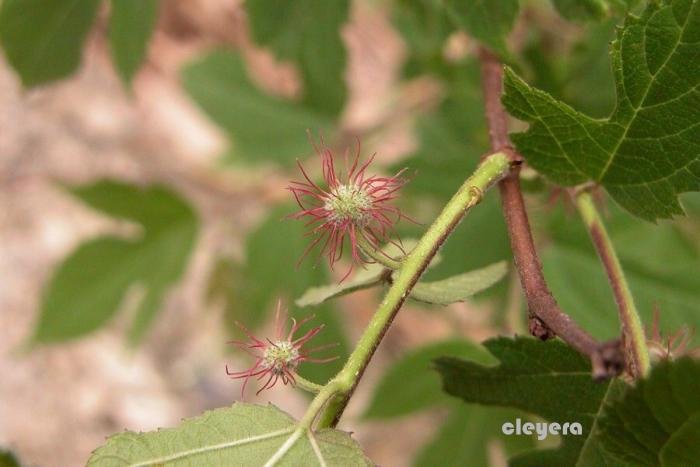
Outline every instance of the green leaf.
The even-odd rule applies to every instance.
[[[461,403],[451,411],[449,417],[432,440],[421,449],[414,462],[415,467],[430,467],[434,466],[449,467],[458,467],[467,465],[480,466],[490,465],[490,445],[495,440],[499,440],[510,455],[533,447],[533,437],[521,436],[511,436],[507,437],[502,434],[502,425],[506,422],[511,422],[519,416],[519,411]]]
[[[131,341],[140,339],[155,316],[169,287],[181,277],[195,243],[198,227],[195,211],[181,198],[164,186],[153,186],[143,189],[114,181],[102,181],[95,184],[72,189],[73,194],[92,207],[109,215],[137,223],[142,231],[132,238],[102,237],[84,243],[59,266],[45,292],[39,320],[35,330],[34,341],[42,343],[58,342],[82,336],[104,325],[112,318],[128,289],[135,284],[143,286],[145,290],[130,330]]]
[[[309,288],[299,299],[295,301],[296,306],[303,307],[318,305],[328,300],[352,293],[356,291],[382,284],[382,276],[384,269],[381,265],[371,264],[364,269],[360,271],[351,278],[340,283]]]
[[[696,237],[688,237],[680,226],[667,222],[656,225],[649,224],[633,217],[615,206],[610,206],[605,222],[629,283],[643,322],[651,324],[652,312],[657,306],[660,311],[661,324],[665,331],[674,331],[683,325],[694,327],[700,326],[700,276],[696,273],[700,264],[700,245]],[[543,250],[542,255],[545,277],[557,300],[564,310],[584,328],[598,338],[605,340],[619,335],[619,321],[610,285],[603,268],[581,221],[560,211],[548,214],[548,234],[552,240],[549,247]]]
[[[517,466],[568,465],[599,465],[603,464],[599,441],[595,435],[597,417],[604,401],[622,389],[622,383],[596,382],[592,380],[589,361],[559,340],[543,342],[528,338],[493,338],[482,344],[500,361],[500,365],[493,367],[485,367],[471,361],[453,358],[441,358],[435,361],[442,378],[444,391],[468,402],[505,407],[518,408],[556,423],[577,422],[583,426],[583,435],[561,435],[562,443],[555,449],[545,449],[526,452],[511,459],[510,465]]]
[[[113,59],[123,81],[128,85],[146,57],[147,47],[155,26],[158,10],[158,0],[111,0],[111,14],[109,30],[109,37]]]
[[[443,51],[445,42],[454,29],[440,0],[397,0],[391,10],[393,24],[401,34],[408,48],[408,57],[404,68],[407,75],[411,76],[429,71],[439,70],[444,67]]]
[[[607,16],[609,7],[607,0],[552,0],[555,7],[564,18],[571,20],[602,20]]]
[[[333,362],[322,364],[303,364],[300,368],[301,375],[315,382],[323,383],[334,376],[340,369],[348,353],[348,345],[341,321],[336,309],[328,303],[309,309],[295,310],[288,301],[299,296],[310,287],[327,282],[331,279],[323,266],[315,267],[313,254],[297,265],[301,255],[310,240],[304,233],[303,223],[285,217],[296,209],[288,203],[273,209],[260,225],[250,232],[245,245],[246,263],[237,266],[235,273],[236,281],[231,284],[227,308],[227,319],[232,322],[234,318],[252,329],[259,327],[269,316],[279,298],[289,307],[290,315],[299,319],[313,313],[317,318],[307,326],[325,324],[325,329],[314,338],[313,346],[335,343],[340,345],[328,354],[341,357]]]
[[[508,57],[509,55],[505,42],[505,38],[510,31],[519,12],[519,0],[444,0],[444,4],[449,16],[458,27],[462,28],[469,34],[503,57]]]
[[[527,76],[530,83],[535,87],[595,118],[609,116],[615,105],[614,79],[608,55],[609,45],[615,37],[616,20],[610,19],[604,22],[587,24],[583,30],[581,38],[564,50],[552,47],[552,31],[538,31],[538,38],[528,45],[523,54],[529,72]]]
[[[127,432],[111,436],[105,445],[97,449],[89,459],[88,467],[104,467],[160,465],[218,465],[259,466],[276,456],[278,466],[368,466],[372,464],[349,434],[338,430],[324,429],[312,433],[308,431],[296,432],[296,420],[272,405],[265,406],[237,403],[231,407],[209,411],[198,417],[185,420],[179,427],[144,433]]]
[[[15,455],[11,452],[7,450],[0,448],[0,467],[20,467],[20,464]]]
[[[555,7],[564,18],[575,21],[587,21],[591,20],[600,21],[613,14],[623,14],[630,10],[639,1],[635,0],[552,0]]]
[[[279,59],[293,61],[299,68],[304,84],[304,103],[310,107],[331,116],[337,116],[343,107],[347,93],[344,78],[346,59],[346,52],[340,34],[341,26],[347,22],[349,13],[349,0],[298,0],[291,3],[277,0],[247,0],[245,4],[254,40],[259,44],[270,47]]]
[[[231,52],[215,51],[187,66],[183,72],[184,85],[190,95],[207,114],[231,136],[234,157],[247,162],[275,161],[282,164],[292,165],[296,159],[310,152],[306,131],[310,129],[332,140],[334,121],[332,117],[300,103],[267,95],[251,83],[240,56]]]
[[[0,43],[4,49],[8,61],[19,74],[24,87],[34,86],[63,78],[74,72],[80,63],[83,44],[96,15],[99,0],[5,0],[0,3]]]
[[[482,112],[465,112],[464,109],[482,108],[482,102],[478,66],[474,60],[451,70],[446,78],[447,95],[436,112],[422,116],[418,120],[416,131],[420,143],[418,148],[412,156],[399,164],[396,168],[406,167],[417,172],[416,176],[401,192],[412,193],[434,197],[447,201],[477,166],[480,156],[488,150],[487,132]]]
[[[393,364],[384,374],[377,386],[364,416],[370,418],[390,418],[408,414],[448,400],[440,389],[440,377],[434,370],[431,363],[434,359],[445,355],[470,359],[485,364],[496,362],[482,346],[462,339],[456,339],[431,344],[411,351]]]
[[[501,280],[506,274],[508,270],[507,263],[502,261],[480,269],[449,277],[445,279],[431,282],[418,282],[411,293],[411,298],[420,301],[433,304],[446,305],[457,302],[461,302],[478,293],[492,286]]]
[[[418,301],[431,304],[446,305],[463,301],[480,292],[492,286],[505,276],[508,268],[505,262],[499,262],[483,268],[449,277],[445,279],[432,282],[418,282],[412,291],[410,297]],[[297,306],[304,307],[312,305],[318,305],[328,300],[352,293],[358,290],[364,289],[383,284],[384,280],[385,268],[377,264],[369,264],[350,279],[339,283],[309,288],[295,303]],[[438,264],[434,259],[431,265]]]
[[[674,361],[664,361],[654,367],[648,378],[637,382],[635,386],[617,400],[606,406],[600,421],[600,439],[605,452],[622,463],[630,463],[637,465],[686,466],[696,464],[700,454],[700,400],[697,395],[700,390],[700,362],[687,357]]]
[[[532,123],[528,132],[511,135],[518,149],[535,169],[562,185],[576,185],[592,180],[602,185],[619,204],[632,213],[649,221],[684,213],[678,201],[679,193],[700,190],[700,143],[697,128],[700,117],[698,38],[700,31],[700,3],[689,0],[650,2],[641,18],[628,16],[624,26],[619,31],[611,53],[617,90],[617,107],[607,120],[595,120],[575,110],[545,93],[530,87],[510,70],[506,71],[504,103],[513,116]]]

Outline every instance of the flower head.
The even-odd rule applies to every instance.
[[[660,329],[660,313],[659,308],[655,306],[651,328],[647,330],[647,344],[651,358],[655,361],[666,359],[670,359],[677,358],[684,355],[688,355],[696,357],[700,356],[700,348],[696,347],[690,347],[694,331],[686,326],[682,326],[670,335],[664,336]]]
[[[281,379],[284,384],[295,385],[295,373],[300,363],[306,361],[318,363],[325,363],[336,359],[337,357],[318,359],[309,357],[311,353],[334,346],[334,344],[320,346],[310,349],[305,349],[304,345],[324,328],[323,324],[313,328],[300,337],[296,338],[294,336],[303,324],[314,318],[313,314],[298,322],[292,318],[289,332],[285,331],[286,314],[281,311],[281,302],[278,302],[276,314],[276,334],[273,340],[268,339],[262,340],[258,339],[244,326],[238,322],[235,323],[243,330],[250,341],[230,341],[234,344],[254,357],[255,361],[252,367],[244,371],[232,372],[226,366],[226,372],[232,379],[245,379],[241,392],[242,397],[249,379],[255,376],[259,381],[268,378],[256,394],[272,387]]]
[[[401,171],[391,177],[367,175],[367,170],[374,158],[374,155],[361,165],[359,159],[359,146],[354,157],[345,156],[345,171],[337,171],[333,154],[329,148],[314,146],[321,159],[324,183],[319,185],[312,181],[302,165],[297,162],[305,181],[293,181],[288,188],[294,195],[301,210],[290,217],[298,219],[307,218],[308,235],[315,237],[302,256],[302,260],[315,246],[320,245],[320,255],[326,255],[331,267],[341,258],[345,239],[349,240],[353,263],[362,263],[363,259],[359,252],[358,242],[364,240],[374,248],[378,248],[381,242],[389,240],[388,234],[393,232],[393,227],[402,217],[407,218],[391,202],[405,182]],[[343,278],[347,277],[352,270],[352,266]]]

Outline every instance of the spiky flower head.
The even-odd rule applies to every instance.
[[[256,394],[272,387],[281,379],[284,384],[296,385],[295,375],[299,364],[305,361],[317,363],[325,363],[336,359],[337,357],[319,359],[310,357],[311,353],[335,346],[335,344],[324,345],[309,349],[304,348],[305,344],[323,329],[323,325],[318,326],[311,329],[300,337],[296,338],[294,336],[305,323],[314,318],[313,314],[298,322],[292,318],[289,331],[285,331],[286,314],[282,309],[281,302],[278,302],[276,313],[276,331],[274,339],[261,340],[254,336],[245,326],[238,322],[236,323],[250,340],[248,341],[229,341],[255,358],[253,366],[246,370],[233,372],[226,365],[226,372],[232,379],[245,379],[240,392],[242,397],[249,379],[255,377],[260,381],[266,378],[265,382]]]
[[[313,182],[302,165],[296,161],[305,181],[293,181],[288,188],[294,195],[301,210],[290,217],[297,219],[307,219],[308,235],[314,238],[303,254],[302,259],[316,246],[320,245],[320,255],[326,255],[331,267],[341,258],[346,238],[349,242],[353,264],[361,263],[366,261],[360,254],[358,242],[364,240],[374,248],[378,248],[383,241],[391,241],[390,234],[394,234],[393,227],[404,216],[399,209],[391,204],[406,181],[401,175],[403,170],[391,177],[368,175],[367,170],[374,159],[374,155],[361,165],[359,143],[354,158],[345,153],[345,171],[337,171],[333,152],[325,146],[313,146],[321,160],[323,175],[323,184]],[[352,270],[352,265],[343,278],[347,277]]]
[[[690,346],[694,333],[692,329],[686,326],[681,327],[669,335],[664,335],[660,329],[660,312],[658,307],[655,306],[651,328],[647,330],[647,344],[651,359],[655,362],[661,360],[678,358],[685,355],[689,355],[696,358],[700,356],[700,348]]]

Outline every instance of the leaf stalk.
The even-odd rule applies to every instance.
[[[650,362],[644,329],[632,294],[608,231],[590,193],[584,190],[574,194],[575,203],[582,219],[587,228],[592,241],[604,267],[610,283],[618,308],[624,338],[623,342],[630,358],[628,371],[636,378],[645,377],[650,369]]]

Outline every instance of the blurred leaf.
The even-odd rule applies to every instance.
[[[469,35],[478,40],[498,54],[505,58],[509,57],[505,39],[512,27],[519,11],[518,0],[444,0],[444,5],[450,17],[458,27],[463,28]]]
[[[607,16],[609,7],[607,0],[552,0],[555,7],[564,18],[571,20],[595,20],[599,21],[603,19]]]
[[[700,327],[700,277],[697,273],[700,268],[700,246],[696,239],[688,239],[676,225],[666,222],[654,226],[634,218],[616,206],[609,206],[610,214],[605,221],[630,285],[643,322],[650,323],[654,307],[658,305],[662,326],[673,331],[684,324],[693,327]],[[556,298],[564,310],[584,328],[600,339],[612,338],[619,333],[619,322],[611,289],[603,268],[580,220],[575,220],[559,211],[548,216],[549,232],[555,243],[543,251],[542,259],[546,278]]]
[[[304,103],[310,107],[330,116],[337,116],[343,108],[347,92],[344,80],[344,74],[346,62],[346,51],[340,35],[340,28],[347,22],[349,11],[349,0],[297,0],[293,2],[274,0],[246,0],[245,4],[254,40],[259,44],[270,47],[280,59],[293,61],[299,68],[304,84]]]
[[[700,457],[700,400],[698,396],[700,389],[700,362],[687,357],[676,361],[664,361],[653,368],[649,378],[639,381],[619,399],[606,406],[599,424],[600,430],[600,439],[604,450],[616,460],[627,465],[639,465],[686,466],[695,465]]]
[[[615,14],[620,15],[625,13],[638,3],[638,0],[552,0],[555,7],[564,18],[574,21],[600,21],[611,15]]]
[[[145,59],[148,45],[157,19],[158,7],[158,0],[111,0],[111,15],[109,29],[109,36],[112,54],[116,67],[121,77],[126,84],[130,84],[134,75]]]
[[[700,153],[696,129],[698,118],[698,79],[700,72],[697,50],[690,41],[700,30],[700,4],[683,0],[650,2],[640,18],[629,15],[612,46],[611,54],[618,95],[616,109],[607,120],[595,120],[527,84],[510,69],[505,72],[503,103],[513,116],[530,123],[528,131],[512,135],[512,139],[529,164],[556,183],[569,186],[593,181],[605,187],[616,202],[635,215],[650,221],[683,213],[677,197],[680,193],[700,190]]]
[[[6,450],[0,448],[0,467],[20,467],[21,465],[14,454],[10,451]]]
[[[494,359],[480,345],[461,339],[435,343],[410,351],[399,360],[395,361],[383,375],[376,387],[370,403],[364,414],[367,418],[388,418],[402,416],[431,406],[448,400],[440,389],[440,380],[439,376],[432,367],[432,361],[436,358],[444,355],[466,358],[485,364],[496,363]]]
[[[232,465],[245,466],[260,465],[280,452],[284,453],[284,465],[355,466],[368,466],[372,464],[348,433],[332,429],[323,429],[292,438],[297,422],[286,413],[271,405],[265,406],[237,403],[231,407],[209,411],[198,417],[184,420],[179,427],[143,433],[125,432],[110,437],[105,445],[95,450],[88,462],[88,466],[105,467],[128,465]]]
[[[438,466],[444,467],[477,466],[485,466],[490,465],[490,458],[489,453],[492,442],[498,439],[509,455],[534,447],[533,437],[523,436],[503,436],[502,431],[503,423],[515,420],[519,415],[519,411],[461,403],[452,409],[447,420],[432,440],[420,450],[414,462],[415,466],[419,467],[423,466],[427,467]]]
[[[404,187],[403,192],[423,196],[430,196],[446,201],[452,196],[477,166],[480,156],[489,150],[483,111],[469,111],[464,109],[483,109],[478,64],[472,60],[449,70],[449,74],[445,76],[446,96],[437,111],[420,117],[416,129],[419,142],[419,147],[411,157],[397,164],[397,168],[407,167],[417,175]]]
[[[144,189],[114,181],[102,181],[95,184],[72,189],[73,194],[92,207],[109,215],[138,223],[143,230],[134,238],[101,237],[84,243],[59,266],[45,291],[40,317],[35,330],[34,341],[43,343],[58,342],[78,337],[95,330],[111,319],[130,286],[140,283],[146,290],[131,327],[130,341],[138,341],[147,329],[161,305],[163,297],[169,287],[181,277],[193,248],[198,228],[195,211],[181,198],[164,186],[154,186]]]
[[[4,49],[8,61],[19,74],[24,87],[34,86],[63,78],[74,72],[80,63],[84,41],[96,15],[99,0],[3,0],[0,4],[0,43]]]
[[[443,48],[446,40],[454,29],[446,13],[439,0],[397,0],[391,10],[392,22],[401,34],[408,48],[408,56],[405,70],[407,75],[411,76],[430,71],[439,70],[445,66],[443,55]]]
[[[511,259],[508,234],[505,225],[497,193],[488,193],[480,204],[470,211],[466,218],[457,226],[440,251],[444,259],[435,268],[428,271],[423,277],[423,281],[433,281],[460,274],[465,270],[481,268],[499,261]],[[488,293],[500,288],[500,284],[489,289]]]
[[[313,340],[315,345],[338,343],[339,347],[328,354],[340,356],[338,360],[324,364],[305,364],[300,367],[301,375],[315,382],[324,383],[339,371],[348,354],[348,346],[340,318],[331,304],[325,303],[312,309],[294,310],[290,301],[299,296],[310,287],[328,282],[330,278],[322,264],[315,268],[313,254],[297,266],[300,256],[310,240],[304,234],[303,222],[284,218],[295,210],[294,206],[286,204],[272,210],[259,226],[249,233],[246,243],[246,263],[238,266],[234,274],[237,280],[230,285],[227,318],[231,322],[235,319],[252,329],[260,326],[269,318],[278,299],[282,299],[289,308],[290,315],[297,318],[305,317],[314,312],[316,319],[309,323],[309,327],[324,323],[326,328]]]
[[[570,105],[594,117],[601,118],[608,116],[613,111],[616,99],[613,75],[608,54],[609,44],[614,38],[616,20],[612,19],[599,23],[593,23],[586,25],[581,39],[575,42],[570,49],[563,52],[557,47],[551,45],[555,38],[549,33],[540,33],[540,37],[524,50],[523,55],[530,73],[528,77],[533,86],[546,92]]]
[[[539,449],[521,454],[510,460],[511,466],[574,465],[603,465],[599,441],[594,433],[597,416],[605,400],[622,390],[623,383],[595,382],[591,377],[589,361],[561,341],[555,340],[543,342],[528,338],[493,338],[482,344],[501,362],[498,366],[486,367],[468,360],[444,357],[435,362],[442,377],[444,390],[448,393],[469,402],[521,409],[533,414],[539,415],[551,422],[563,423],[579,422],[583,427],[583,435],[561,435],[562,443],[555,449]]]
[[[296,158],[307,154],[310,150],[306,130],[310,129],[332,140],[334,121],[332,117],[301,103],[267,95],[252,84],[240,56],[231,52],[215,51],[188,65],[183,72],[184,85],[190,95],[205,112],[231,136],[234,156],[248,162],[260,162],[275,161],[281,164],[293,164]]]
[[[444,305],[448,305],[452,303],[464,301],[470,297],[492,286],[499,281],[506,275],[508,268],[505,260],[482,268],[446,278],[438,281],[428,282],[418,282],[411,293],[411,298],[420,301],[433,304]]]

